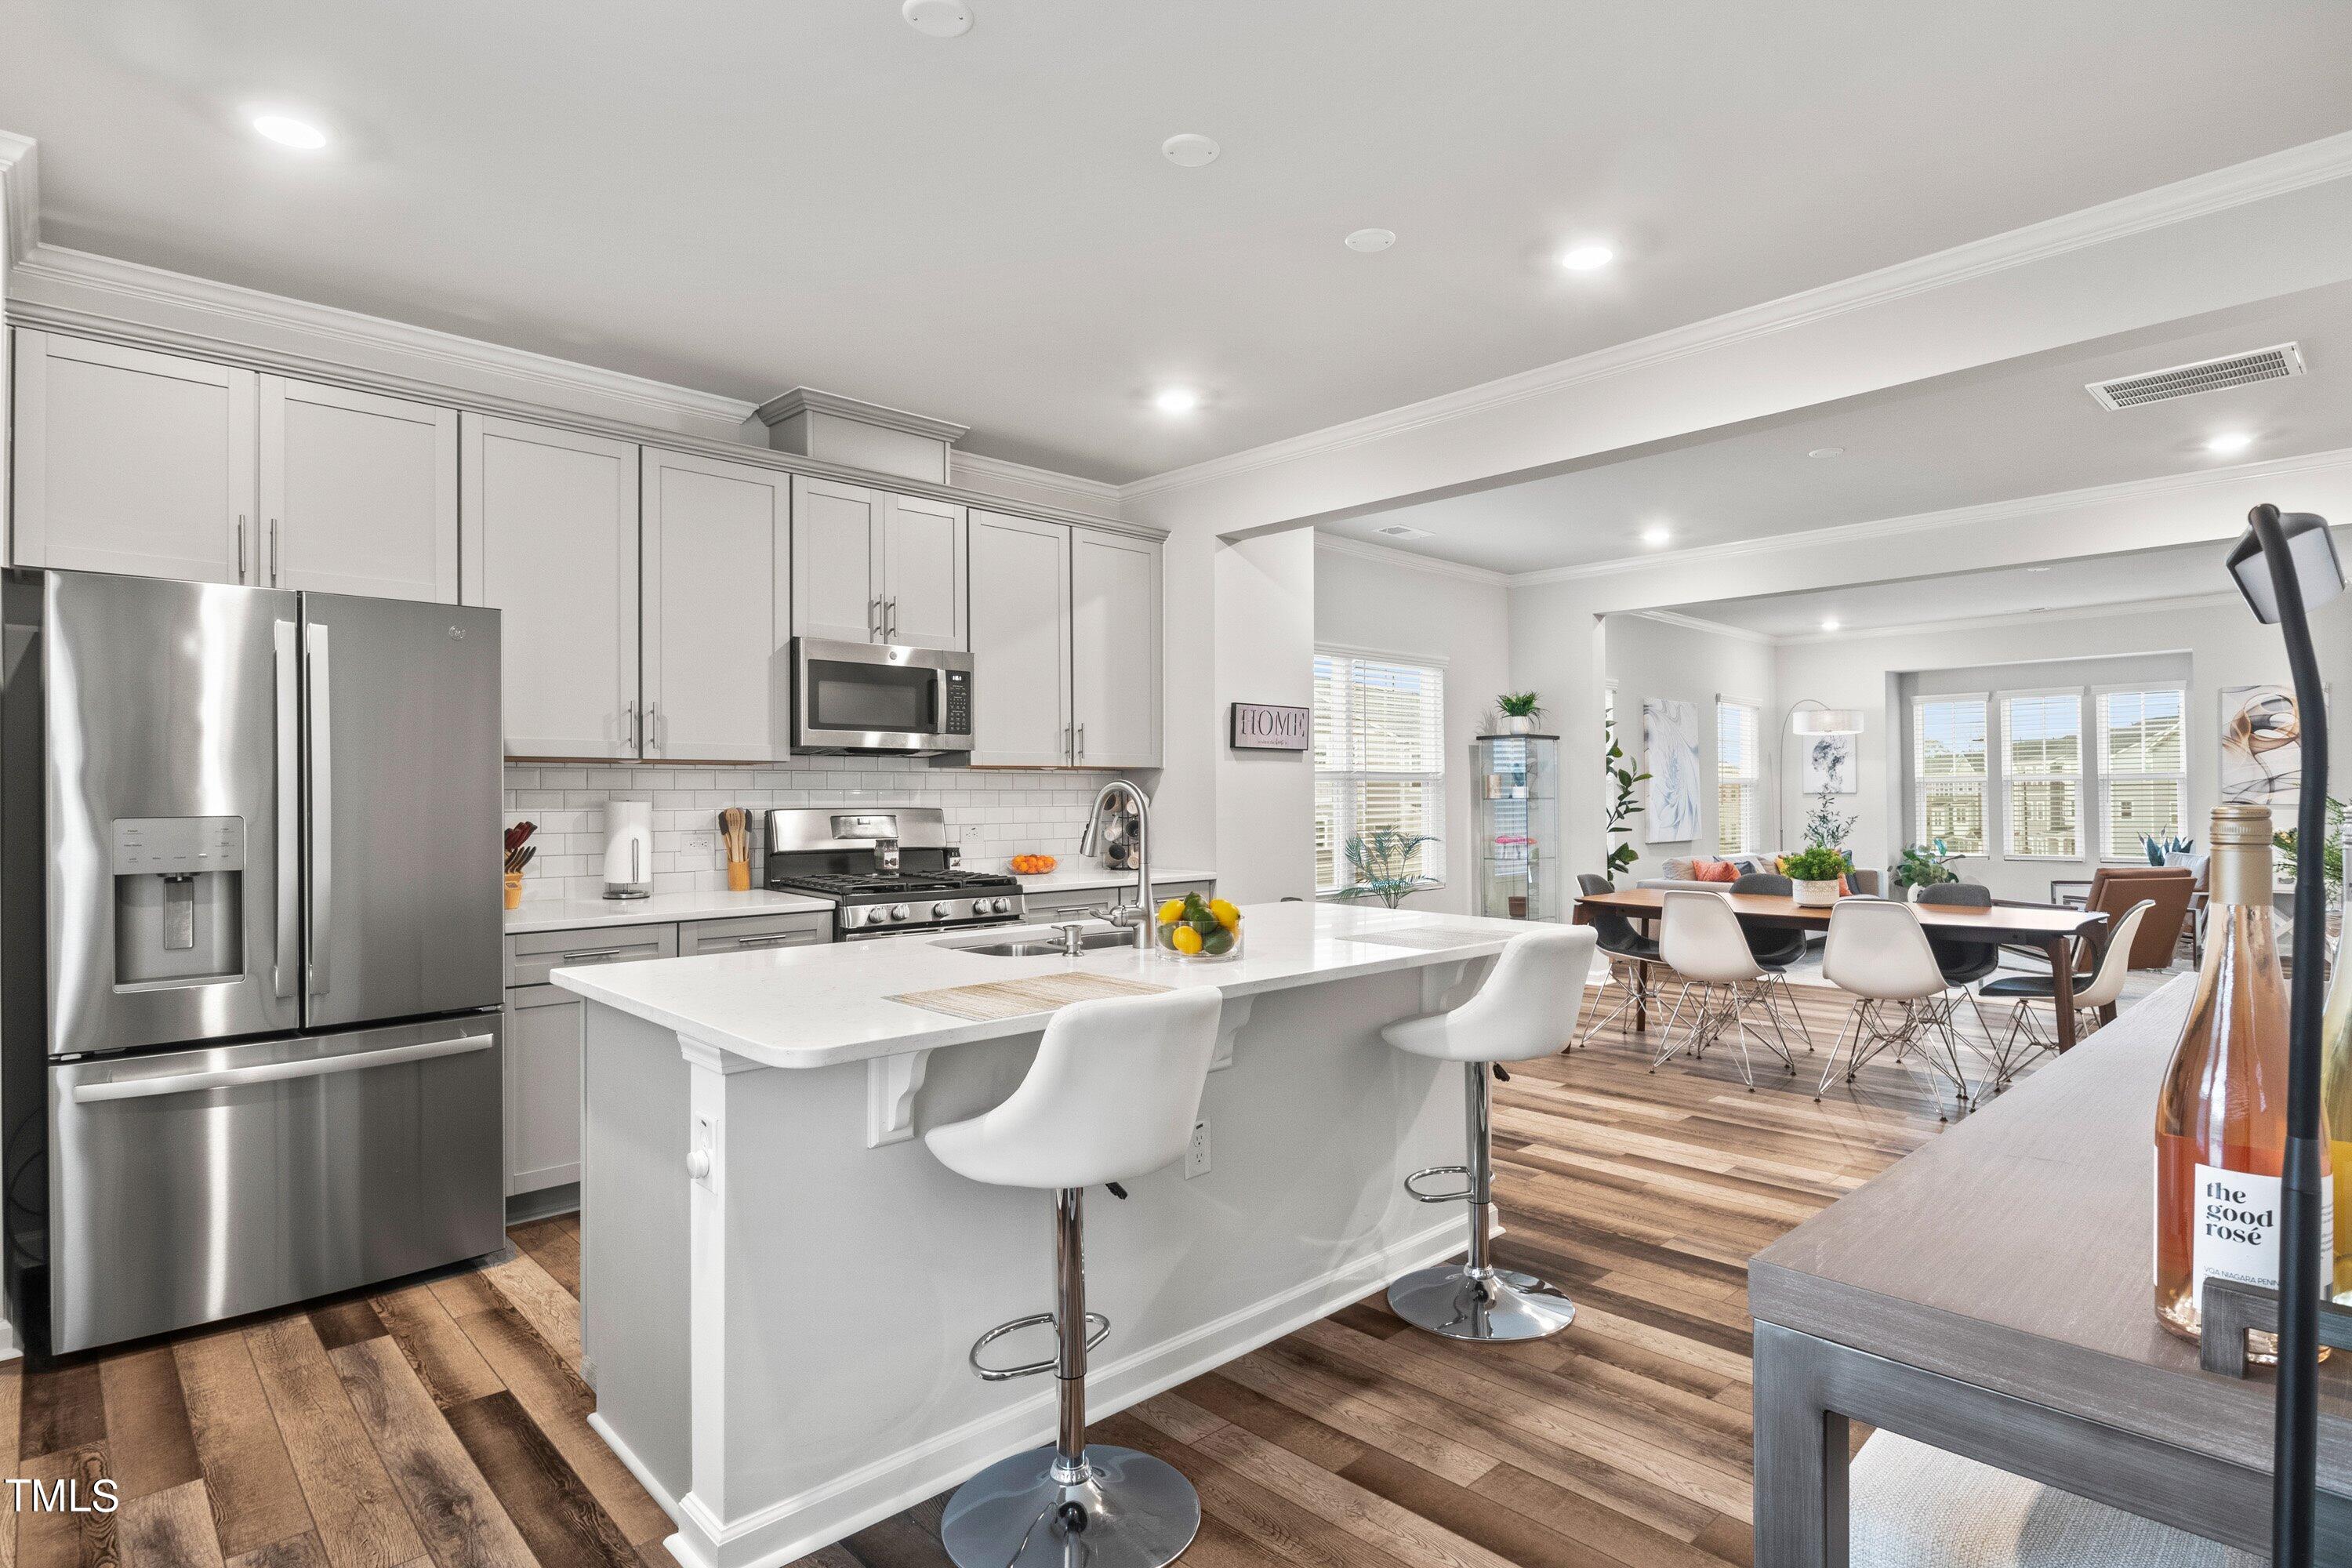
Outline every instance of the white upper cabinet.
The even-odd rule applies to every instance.
[[[774,469],[646,447],[642,463],[644,694],[646,707],[646,757],[661,760],[762,761],[789,755],[790,475]]]
[[[454,603],[458,595],[457,416],[454,409],[266,374],[259,377],[259,502],[253,582],[267,585],[382,597]]]
[[[802,477],[794,478],[792,538],[793,635],[859,643],[880,640],[884,594],[880,583],[880,548],[887,499],[880,491],[832,480]]]
[[[966,612],[966,509],[961,505],[904,496],[888,496],[881,532],[884,641],[898,645],[960,650],[968,647]]]
[[[1065,766],[1071,761],[1071,706],[1070,526],[974,510],[969,518],[970,649],[974,661],[973,764],[1012,766]]]
[[[31,330],[16,335],[13,562],[23,566],[89,570],[220,583],[256,582],[256,374],[236,367]]]
[[[505,732],[509,756],[623,758],[639,755],[639,447],[632,443],[467,412],[461,416],[462,602],[501,610]]]
[[[961,505],[899,495],[839,481],[803,477],[794,480],[792,562],[793,636],[959,649],[966,647],[966,510]]]
[[[1070,576],[1073,762],[1080,767],[1135,768],[1161,766],[1161,552],[1158,543],[1077,526],[1072,530]]]

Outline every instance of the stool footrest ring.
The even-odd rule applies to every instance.
[[[1016,1319],[996,1326],[981,1335],[973,1343],[967,1356],[972,1370],[982,1381],[998,1382],[1052,1372],[1058,1367],[1058,1356],[1005,1368],[992,1367],[982,1363],[982,1352],[994,1341],[1024,1329],[1057,1324],[1055,1314],[1045,1313]],[[1090,1351],[1099,1344],[1110,1330],[1109,1321],[1100,1313],[1086,1313],[1087,1331],[1086,1348]]]
[[[1434,1194],[1423,1191],[1414,1184],[1435,1175],[1459,1175],[1467,1180],[1470,1174],[1470,1167],[1461,1164],[1427,1167],[1409,1174],[1402,1183],[1408,1194],[1420,1202],[1433,1204],[1469,1201],[1474,1190],[1466,1184],[1458,1190]]]

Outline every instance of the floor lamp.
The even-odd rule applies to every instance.
[[[2301,749],[2294,927],[2296,961],[2291,981],[2287,1135],[2283,1171],[2283,1217],[2273,1471],[2273,1563],[2278,1568],[2308,1568],[2314,1561],[2318,1329],[2317,1311],[2321,1284],[2321,1025],[2325,943],[2324,858],[2326,840],[2327,723],[2326,700],[2305,613],[2340,595],[2347,584],[2327,524],[2315,514],[2284,514],[2267,503],[2250,511],[2248,531],[2228,556],[2229,569],[2260,622],[2281,626],[2295,693]]]
[[[1864,728],[1865,713],[1860,709],[1829,707],[1818,700],[1803,699],[1791,705],[1783,714],[1782,727],[1785,731],[1802,737],[1860,734]],[[1786,818],[1785,805],[1775,805],[1779,819],[1776,841],[1785,849]],[[1777,769],[1776,789],[1786,782],[1785,750]]]

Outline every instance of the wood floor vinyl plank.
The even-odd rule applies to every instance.
[[[428,1287],[455,1321],[476,1312],[494,1310],[504,1304],[504,1299],[478,1271],[470,1268],[429,1279]]]
[[[580,1234],[575,1216],[566,1215],[540,1220],[514,1227],[509,1236],[568,1293],[576,1297],[580,1289]]]
[[[636,1555],[630,1542],[512,1396],[503,1390],[446,1409],[448,1424],[541,1564],[560,1563],[568,1568],[635,1568]]]
[[[1204,1438],[1198,1450],[1259,1479],[1263,1484],[1359,1540],[1408,1562],[1440,1568],[1515,1568],[1496,1552],[1248,1431],[1231,1424]]]
[[[389,1332],[373,1302],[363,1297],[357,1297],[316,1308],[309,1314],[315,1331],[323,1347],[329,1351]]]
[[[373,1298],[374,1310],[436,1404],[446,1408],[504,1390],[503,1384],[453,1321],[436,1295],[427,1286],[418,1285]]]
[[[124,1568],[224,1568],[224,1559],[214,1526],[204,1480],[195,1479],[124,1500],[117,1520],[118,1543]]]
[[[484,1270],[485,1278],[576,1374],[582,1363],[578,1300],[562,1289],[529,1254],[520,1251]]]
[[[1749,1521],[1725,1517],[1701,1532],[1696,1543],[1715,1555],[1741,1568],[1753,1568],[1754,1527]]]
[[[1445,1480],[1391,1454],[1370,1449],[1340,1471],[1343,1479],[1490,1551],[1521,1568],[1631,1568],[1623,1560],[1507,1509],[1499,1509],[1474,1491]]]
[[[247,1344],[315,1527],[311,1533],[326,1568],[391,1568],[425,1555],[426,1546],[358,1415],[312,1320],[297,1316],[248,1329]]]
[[[541,1568],[527,1543],[415,1374],[387,1336],[364,1341],[328,1352],[354,1408],[440,1568]]]
[[[16,1555],[20,1568],[121,1568],[117,1513],[96,1510],[96,1484],[110,1476],[104,1445],[93,1443],[46,1453],[19,1463],[15,1475],[32,1483],[66,1506],[35,1506],[29,1494],[17,1518]]]
[[[227,1561],[226,1568],[331,1568],[316,1535],[306,1532],[258,1547]]]
[[[1495,1457],[1398,1415],[1375,1402],[1277,1355],[1278,1347],[1267,1347],[1220,1368],[1220,1373],[1269,1398],[1331,1424],[1361,1444],[1397,1456],[1458,1485],[1466,1485],[1496,1463]]]
[[[17,1451],[19,1458],[27,1460],[56,1452],[104,1443],[107,1435],[100,1363],[89,1357],[36,1363],[28,1356],[21,1378]]]
[[[281,1435],[241,1331],[231,1330],[179,1341],[173,1348],[194,1438],[224,1555],[233,1555],[312,1529],[313,1525]]]
[[[19,1476],[18,1450],[21,1397],[25,1358],[21,1357],[0,1366],[0,1479]],[[0,1568],[15,1568],[16,1558],[16,1527],[15,1489],[0,1486]]]
[[[1133,1414],[1181,1442],[1190,1443],[1223,1423],[1223,1417],[1212,1414],[1186,1395],[1184,1384],[1176,1389],[1153,1395],[1128,1407]]]
[[[1362,1446],[1335,1428],[1213,1372],[1182,1384],[1178,1391],[1200,1408],[1226,1423],[1241,1427],[1327,1470],[1339,1471],[1362,1452]],[[1206,1441],[1213,1426],[1195,1435],[1173,1434],[1204,1451],[1213,1451]]]
[[[1687,1536],[1658,1531],[1602,1505],[1571,1489],[1563,1488],[1517,1465],[1499,1465],[1468,1489],[1498,1508],[1517,1513],[1558,1532],[1585,1542],[1634,1568],[1720,1568],[1720,1560],[1696,1543],[1696,1536],[1717,1521],[1713,1517],[1703,1520]]]
[[[176,1363],[169,1346],[155,1346],[107,1358],[100,1367],[109,1453],[121,1496],[125,1501],[179,1488],[203,1476]]]

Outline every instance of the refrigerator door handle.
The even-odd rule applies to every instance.
[[[294,994],[299,963],[299,765],[300,723],[297,627],[291,620],[275,622],[275,768],[276,870],[273,980],[275,995],[285,998]]]
[[[329,954],[323,939],[331,924],[333,825],[330,665],[329,627],[314,621],[307,629],[308,723],[310,847],[310,894],[304,947],[308,964],[307,994],[313,996],[327,994],[331,988]]]
[[[494,1042],[491,1036],[479,1035],[341,1055],[79,1085],[72,1089],[73,1101],[81,1103],[137,1099],[299,1079],[416,1062],[490,1049]]]

